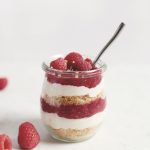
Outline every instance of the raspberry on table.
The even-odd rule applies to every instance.
[[[4,134],[3,134],[1,135],[0,136],[0,150],[12,150],[12,143],[10,137]]]
[[[7,78],[5,77],[0,77],[0,90],[2,90],[7,86],[8,82]]]
[[[26,122],[22,123],[19,127],[18,139],[18,143],[22,149],[31,149],[35,147],[40,141],[40,137],[36,129],[33,124],[32,124],[29,122]]]
[[[55,68],[53,69],[63,70],[67,70],[67,64],[66,60],[65,60],[62,58],[57,58],[57,59],[53,61],[50,63],[50,67]]]

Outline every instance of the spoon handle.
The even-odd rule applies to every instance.
[[[95,65],[99,59],[105,51],[111,44],[116,38],[119,34],[125,25],[123,22],[122,22],[119,26],[114,34],[111,38],[106,44],[103,48],[95,59],[93,63]]]

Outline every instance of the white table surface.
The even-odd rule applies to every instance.
[[[41,62],[4,62],[0,64],[1,71],[3,69],[3,75],[7,75],[9,82],[8,86],[5,90],[0,92],[0,133],[4,133],[9,135],[13,141],[13,149],[19,149],[17,142],[18,127],[21,122],[26,121],[31,121],[36,127],[40,134],[41,138],[41,143],[34,149],[39,150],[53,149],[58,150],[75,150],[79,149],[86,150],[100,150],[98,149],[107,150],[150,150],[150,98],[149,94],[150,84],[150,72],[148,72],[148,66],[126,66],[128,65],[120,66],[119,65],[108,67],[108,68],[105,74],[105,88],[107,92],[107,115],[105,120],[101,128],[94,137],[87,141],[79,143],[63,143],[52,140],[42,124],[40,120],[40,96],[41,88],[43,80],[44,73],[41,69]]]
[[[4,75],[8,77],[9,81],[8,87],[4,91],[0,91],[0,133],[6,133],[13,139],[13,150],[18,149],[17,138],[19,124],[25,121],[30,121],[34,123],[41,136],[41,142],[34,150],[46,150],[48,149],[63,150],[150,150],[150,64],[150,0],[127,0],[123,1],[117,0],[76,0],[72,1],[68,0],[27,0],[23,1],[17,0],[0,0],[0,76]],[[114,32],[121,21],[125,22],[126,26],[124,30],[117,40],[106,53],[102,59],[107,62],[108,66],[105,76],[105,88],[107,92],[107,116],[99,132],[91,139],[85,142],[72,144],[59,143],[51,139],[47,133],[40,120],[40,96],[44,73],[41,68],[41,61],[54,54],[67,53],[72,50],[79,51],[84,54],[96,56],[98,52],[105,44]]]

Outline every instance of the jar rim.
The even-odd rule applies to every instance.
[[[46,73],[51,74],[58,74],[62,76],[63,75],[73,75],[75,74],[82,75],[86,76],[85,75],[89,76],[87,75],[94,75],[98,73],[96,72],[100,72],[102,73],[107,69],[107,65],[102,61],[101,60],[97,63],[96,68],[96,69],[85,71],[79,71],[67,70],[63,71],[65,70],[58,70],[50,67],[50,65],[49,67],[45,61],[42,63],[42,68]]]

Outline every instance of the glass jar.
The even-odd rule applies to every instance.
[[[106,106],[106,100],[103,89],[103,73],[107,66],[102,62],[98,63],[94,70],[86,71],[62,71],[50,68],[45,61],[42,65],[43,70],[45,71],[45,75],[42,92],[41,97],[41,112],[42,120],[44,124],[50,133],[52,137],[58,140],[69,142],[79,142],[87,139],[91,137],[95,134],[103,119],[105,106]],[[52,57],[51,61],[57,58],[57,57]]]

